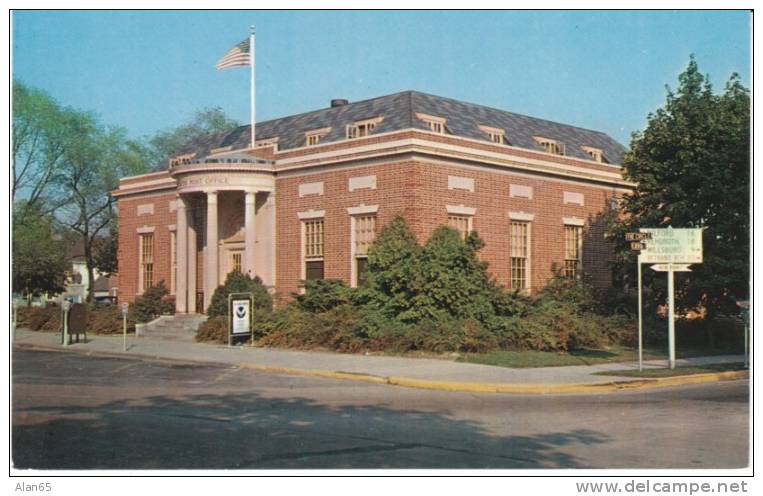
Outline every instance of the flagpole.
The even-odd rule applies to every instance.
[[[250,145],[253,150],[255,147],[255,139],[256,134],[255,129],[255,59],[255,28],[252,24],[250,27],[250,61],[251,81],[250,85],[251,91],[251,141]]]

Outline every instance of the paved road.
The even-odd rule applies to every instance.
[[[235,368],[84,356],[72,353],[13,350],[13,457],[15,468],[124,469],[395,468],[731,468],[747,466],[748,438],[748,381],[658,390],[598,395],[534,396],[437,392],[352,382],[276,375]]]

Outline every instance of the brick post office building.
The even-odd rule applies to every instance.
[[[250,126],[205,138],[167,161],[156,172],[122,179],[116,192],[119,214],[119,300],[128,302],[162,279],[175,296],[177,313],[203,313],[215,289],[233,269],[259,277],[278,294],[285,295],[298,290],[301,279],[336,278],[355,286],[363,281],[367,249],[382,226],[396,215],[402,215],[422,243],[438,225],[448,224],[463,233],[475,229],[486,243],[480,255],[497,281],[507,287],[532,292],[541,288],[552,276],[552,264],[571,277],[585,270],[599,286],[610,284],[611,248],[604,238],[602,216],[631,185],[623,179],[620,164],[624,148],[606,134],[423,93],[409,91],[358,102],[333,100],[328,108],[256,124],[257,146],[250,148]]]

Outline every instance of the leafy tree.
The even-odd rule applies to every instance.
[[[154,162],[158,162],[170,156],[179,152],[192,141],[213,134],[228,132],[241,124],[226,115],[220,107],[202,109],[196,112],[190,122],[174,128],[157,132],[149,141],[153,156]]]
[[[29,298],[46,293],[58,293],[64,290],[65,286],[66,272],[65,248],[61,236],[56,233],[54,226],[53,218],[49,215],[41,214],[35,207],[19,202],[15,207],[13,212],[12,271],[12,286],[14,291],[19,292]]]
[[[464,242],[457,231],[447,226],[441,226],[435,230],[422,250],[418,268],[417,287],[418,291],[414,301],[415,306],[421,313],[421,318],[432,318],[439,321],[444,317],[451,317],[459,319],[474,319],[484,322],[495,314],[492,304],[493,291],[487,272],[487,263],[478,259],[477,250],[485,244],[474,232]]]
[[[79,136],[77,143],[65,152],[58,167],[59,175],[56,184],[60,205],[56,215],[60,222],[79,236],[83,242],[84,254],[89,280],[93,282],[96,265],[96,246],[110,224],[114,223],[115,209],[115,200],[109,193],[118,186],[119,178],[147,171],[147,151],[140,143],[127,139],[126,132],[123,128],[104,127],[93,114],[79,113],[71,124]],[[92,286],[87,298],[92,301],[93,293]]]
[[[624,241],[623,233],[646,227],[703,228],[704,261],[676,280],[677,303],[684,308],[703,306],[711,317],[722,310],[734,308],[733,300],[749,298],[749,283],[750,131],[750,100],[748,90],[742,86],[738,75],[732,75],[721,94],[714,94],[708,77],[700,73],[693,56],[686,70],[679,77],[679,86],[675,92],[668,88],[664,107],[649,115],[646,130],[633,134],[630,151],[624,156],[625,177],[637,184],[635,191],[623,199],[624,215],[610,228],[610,233],[619,245],[620,270],[633,270],[634,259]],[[664,301],[665,291],[663,281],[651,284],[656,301]]]
[[[403,217],[397,216],[383,227],[368,253],[368,268],[366,285],[362,289],[360,299],[372,309],[381,313],[384,317],[404,322],[416,321],[416,311],[413,299],[417,292],[416,277],[421,249]]]
[[[100,273],[108,277],[115,275],[118,270],[118,218],[115,214],[110,220],[107,235],[98,237],[93,240],[93,255],[95,267]]]
[[[23,198],[28,208],[22,211],[27,213],[55,211],[56,203],[41,201],[49,195],[58,173],[58,167],[65,152],[77,142],[76,128],[71,125],[78,117],[76,111],[62,107],[46,93],[16,80],[13,84],[12,135],[11,166],[11,183],[13,201]]]

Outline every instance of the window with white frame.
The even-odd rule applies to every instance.
[[[303,221],[304,243],[305,280],[324,279],[324,219],[313,219]]]
[[[465,240],[471,230],[472,218],[468,215],[449,213],[447,218],[448,226],[456,230],[460,234],[461,238]]]
[[[353,242],[354,284],[357,286],[363,286],[366,282],[368,251],[375,238],[376,224],[376,214],[365,214],[352,216],[353,232]]]
[[[586,152],[590,156],[592,160],[603,163],[607,163],[602,150],[600,149],[588,146],[581,146],[582,150]]]
[[[153,286],[154,265],[153,264],[153,251],[154,237],[153,233],[145,233],[139,235],[140,249],[139,257],[140,259],[140,277],[141,283],[140,288],[142,292]]]
[[[348,139],[354,139],[368,136],[382,120],[382,118],[376,118],[357,122],[356,122],[347,126],[346,131]]]
[[[233,272],[242,273],[242,251],[232,251],[230,255],[230,271],[228,272]]]
[[[544,150],[547,153],[558,155],[565,155],[565,144],[561,142],[547,138],[535,136],[534,139]]]
[[[314,146],[320,143],[321,139],[330,132],[330,128],[325,128],[323,129],[315,130],[305,133],[305,142],[306,146]]]
[[[529,260],[530,226],[529,222],[519,221],[510,221],[510,289],[520,291],[529,289]]]
[[[170,293],[175,295],[176,291],[176,279],[177,265],[176,250],[177,248],[176,231],[170,231]]]
[[[442,134],[447,134],[446,119],[439,117],[420,113],[416,113],[417,118],[425,123],[431,132]]]
[[[501,144],[508,144],[505,135],[505,131],[502,129],[479,125],[479,129],[487,135],[488,139],[494,143]]]
[[[582,226],[570,225],[564,225],[564,243],[565,251],[564,270],[563,275],[568,278],[575,278],[579,277],[582,266]]]

